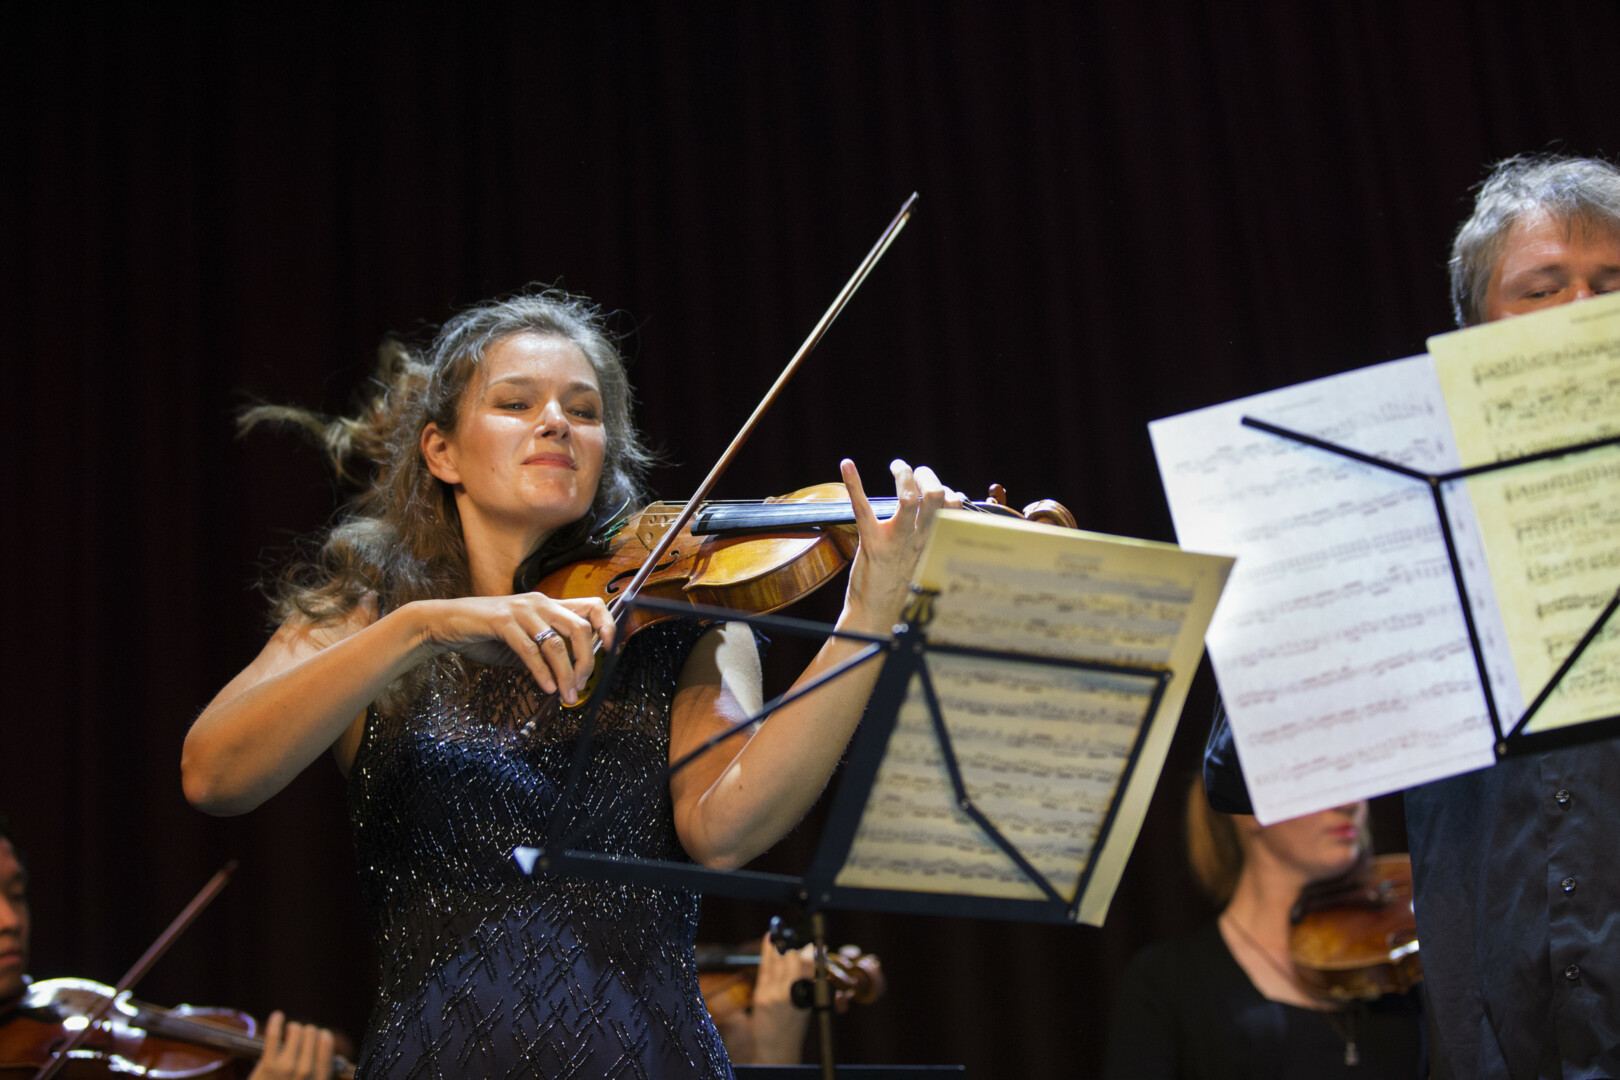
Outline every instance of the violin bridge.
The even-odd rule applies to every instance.
[[[639,516],[636,522],[635,534],[638,541],[648,550],[652,550],[678,516],[681,509],[680,505],[663,502],[657,502],[648,505]]]

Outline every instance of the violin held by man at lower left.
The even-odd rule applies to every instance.
[[[246,1077],[266,1045],[254,1018],[232,1009],[184,1006],[166,1009],[136,1001],[128,993],[114,994],[111,987],[86,979],[60,978],[34,983],[0,1025],[0,1080],[23,1080],[50,1066],[69,1036],[91,1027],[56,1075],[75,1080],[131,1075],[167,1080]],[[354,1066],[341,1056],[332,1059],[332,1075],[346,1079],[353,1077]],[[112,996],[105,1017],[92,1023],[89,1018]]]

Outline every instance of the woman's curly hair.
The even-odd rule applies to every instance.
[[[319,625],[339,621],[363,603],[374,602],[379,616],[413,601],[465,596],[471,588],[466,549],[452,488],[432,475],[419,447],[429,422],[448,434],[456,430],[463,396],[489,348],[522,331],[561,338],[577,346],[593,366],[602,394],[606,449],[602,478],[590,509],[580,521],[548,538],[543,550],[567,549],[581,542],[601,517],[642,496],[642,478],[654,459],[634,427],[631,414],[632,396],[622,358],[598,308],[583,298],[545,289],[481,303],[450,318],[420,353],[399,340],[384,341],[368,395],[353,416],[329,417],[296,407],[260,405],[242,412],[238,423],[243,433],[264,422],[291,425],[312,435],[323,447],[338,477],[361,488],[343,509],[336,524],[317,537],[269,589],[277,623],[300,620]]]

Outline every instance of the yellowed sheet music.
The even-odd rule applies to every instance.
[[[1532,701],[1620,586],[1620,448],[1613,447],[1475,477],[1466,484],[1479,523],[1492,581],[1525,702]],[[1434,337],[1429,343],[1464,466],[1487,463],[1620,433],[1620,298],[1617,294]],[[1620,713],[1620,627],[1611,625],[1580,659],[1528,726],[1532,732]]]
[[[929,655],[928,667],[966,788],[975,804],[1068,902],[1088,864],[1095,864],[1078,912],[1081,922],[1101,924],[1138,832],[1202,651],[1202,638],[1233,560],[1186,553],[1171,545],[1116,538],[960,512],[943,512],[918,573],[918,587],[936,592],[929,641],[1033,656],[1090,660],[1168,670],[1172,676],[1102,849],[1096,842],[1150,707],[1154,680],[1008,659]],[[1039,900],[1046,896],[956,803],[919,678],[905,701],[839,884]]]

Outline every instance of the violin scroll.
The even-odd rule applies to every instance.
[[[1064,528],[1077,529],[1078,523],[1072,512],[1060,503],[1050,499],[1043,499],[1026,505],[1018,515],[1028,520]],[[987,502],[996,503],[1011,510],[1005,488],[997,483],[991,483]]]

